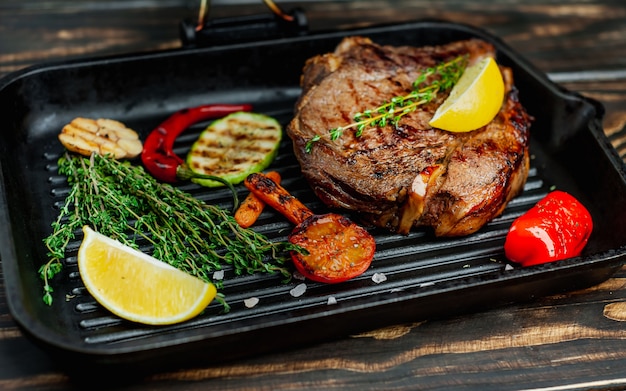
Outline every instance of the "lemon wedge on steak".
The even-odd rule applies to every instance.
[[[480,128],[488,124],[498,113],[503,103],[505,90],[503,78],[496,61],[491,57],[487,57],[466,68],[464,72],[452,89],[449,96],[436,111],[429,124],[433,127],[453,132],[466,132]]]

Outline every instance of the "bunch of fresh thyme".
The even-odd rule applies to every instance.
[[[463,55],[424,70],[412,84],[412,91],[406,95],[394,97],[373,110],[369,109],[358,113],[353,117],[354,122],[347,125],[329,130],[330,140],[337,140],[345,130],[356,128],[355,136],[359,138],[366,127],[383,127],[389,124],[396,126],[402,116],[416,110],[418,106],[426,104],[434,100],[439,92],[450,90],[457,82],[461,76],[467,64],[467,56]],[[310,153],[314,144],[321,139],[322,135],[316,135],[305,144],[306,153]]]
[[[283,265],[288,258],[287,251],[300,250],[288,242],[273,242],[264,236],[250,229],[240,228],[231,214],[218,206],[208,204],[170,185],[160,183],[144,171],[142,167],[108,157],[95,154],[88,158],[67,153],[59,161],[59,172],[67,176],[71,189],[56,221],[52,223],[53,232],[43,240],[48,249],[49,261],[40,268],[39,273],[44,282],[44,302],[50,306],[52,300],[50,279],[62,269],[62,261],[66,255],[66,247],[83,225],[88,225],[95,230],[134,248],[138,248],[137,239],[144,239],[153,249],[152,256],[208,282],[214,271],[222,269],[226,265],[231,265],[236,274],[264,272],[271,273],[280,272],[287,280],[291,274]],[[220,293],[219,299],[227,311],[228,307]],[[220,280],[215,284],[221,288]]]

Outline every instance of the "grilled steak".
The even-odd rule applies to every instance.
[[[495,49],[491,44],[478,40],[460,41],[441,46],[425,47],[401,47],[381,46],[364,37],[347,37],[339,44],[334,52],[310,58],[305,65],[301,80],[302,94],[296,105],[295,116],[286,129],[294,145],[294,150],[303,174],[318,197],[328,206],[357,212],[364,222],[405,234],[414,227],[431,226],[437,236],[458,236],[473,233],[502,212],[508,202],[521,191],[528,175],[529,163],[529,128],[532,120],[518,100],[510,69],[501,67],[505,83],[505,97],[501,111],[491,123],[480,129],[465,133],[453,133],[431,127],[427,124],[448,93],[441,94],[432,102],[405,116],[395,125],[366,128],[358,138],[350,129],[334,142],[328,136],[328,130],[351,123],[356,113],[374,109],[393,97],[406,95],[411,89],[413,82],[424,69],[464,54],[468,54],[470,64],[486,56],[495,56]],[[318,134],[322,137],[308,153],[305,149],[306,143]]]

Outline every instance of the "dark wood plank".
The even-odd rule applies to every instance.
[[[626,28],[623,22],[626,12],[626,4],[617,0],[598,1],[578,4],[569,2],[521,1],[466,2],[444,1],[435,2],[402,0],[373,1],[367,0],[351,2],[291,2],[282,5],[286,11],[298,6],[306,10],[312,31],[349,28],[358,26],[432,18],[436,18],[475,25],[494,33],[545,71],[564,71],[586,69],[622,68],[626,66]],[[46,7],[37,7],[33,2],[14,2],[13,6],[1,5],[3,34],[0,38],[0,75],[38,62],[90,56],[180,48],[178,25],[182,19],[196,19],[198,10],[185,2],[169,1],[162,5],[151,2],[112,2],[83,1],[75,2],[49,1]],[[268,12],[262,4],[223,5],[213,7],[210,16],[221,17]]]

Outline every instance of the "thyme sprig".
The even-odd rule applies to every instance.
[[[328,130],[330,140],[334,141],[341,137],[344,131],[351,129],[356,129],[355,136],[359,138],[367,127],[383,127],[389,124],[396,126],[401,118],[411,112],[415,111],[417,107],[428,103],[434,100],[439,92],[448,91],[458,82],[467,64],[467,55],[462,55],[453,59],[425,69],[412,84],[412,89],[407,95],[394,97],[373,110],[369,109],[354,115],[352,123]],[[305,152],[310,153],[314,144],[322,138],[318,133],[305,144]]]
[[[53,231],[44,241],[48,251],[49,261],[38,269],[44,285],[43,302],[52,305],[52,294],[51,279],[62,270],[62,262],[65,258],[68,245],[83,225],[89,225],[95,230],[134,248],[138,248],[139,239],[151,250],[154,257],[206,281],[211,281],[213,272],[229,264],[236,275],[264,272],[282,274],[286,280],[292,275],[284,264],[288,258],[288,250],[301,250],[288,242],[274,242],[254,230],[241,228],[230,213],[218,206],[208,204],[177,188],[157,181],[139,166],[95,154],[88,158],[67,153],[59,161],[59,173],[66,175],[71,188],[57,219],[51,224]],[[220,293],[220,300],[227,310],[228,306]],[[218,287],[222,287],[221,281],[213,281]]]

